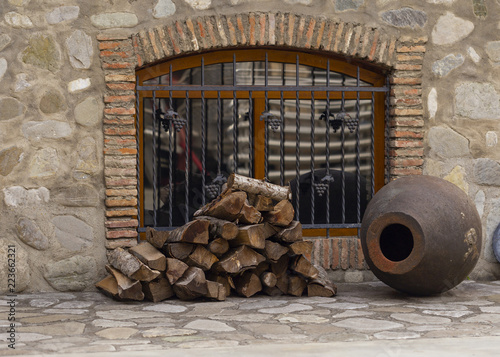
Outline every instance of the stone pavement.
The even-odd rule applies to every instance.
[[[3,297],[0,307],[0,355],[16,355],[101,356],[114,355],[105,352],[121,351],[120,356],[158,356],[168,350],[169,356],[229,356],[237,353],[242,357],[279,353],[288,356],[323,356],[342,351],[343,355],[420,356],[422,352],[434,348],[436,355],[443,356],[442,349],[446,349],[447,353],[473,351],[478,355],[487,355],[494,351],[500,352],[500,282],[478,282],[466,281],[454,289],[439,296],[427,297],[411,297],[397,292],[380,282],[352,284],[340,284],[336,298],[280,297],[257,296],[250,298],[231,297],[224,302],[184,302],[177,300],[168,300],[160,303],[142,302],[123,303],[114,301],[96,292],[23,294],[17,296],[15,309],[16,349],[9,349],[7,339],[9,307],[7,297]]]

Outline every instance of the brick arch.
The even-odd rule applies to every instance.
[[[387,163],[390,178],[422,173],[424,112],[422,102],[422,65],[428,38],[398,37],[389,35],[384,29],[371,27],[361,24],[339,22],[328,18],[284,13],[244,13],[246,14],[194,17],[174,21],[129,35],[102,33],[97,36],[106,89],[103,125],[106,197],[106,248],[135,246],[137,237],[137,177],[136,160],[137,148],[135,118],[135,70],[176,56],[210,50],[259,46],[277,46],[294,50],[314,50],[360,60],[387,68],[391,85],[391,94],[387,127]],[[358,241],[338,238],[316,240],[312,260],[328,269],[366,269]]]

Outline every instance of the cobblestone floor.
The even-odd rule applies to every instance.
[[[250,298],[229,297],[225,302],[184,302],[177,300],[168,300],[160,303],[142,302],[126,303],[113,301],[97,292],[23,294],[16,297],[15,316],[16,341],[15,350],[8,347],[9,309],[7,297],[3,297],[0,307],[1,340],[0,355],[18,355],[88,352],[135,351],[149,351],[176,348],[186,349],[231,347],[248,345],[320,343],[339,341],[409,340],[422,339],[500,336],[500,282],[478,282],[466,281],[454,289],[439,296],[427,297],[411,297],[397,292],[379,282],[352,284],[340,284],[336,298],[280,297],[257,296]]]

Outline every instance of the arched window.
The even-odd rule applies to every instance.
[[[351,229],[333,232],[352,235],[360,224],[367,202],[384,183],[385,129],[386,103],[389,90],[384,73],[342,59],[309,53],[270,49],[250,49],[246,50],[223,50],[173,59],[138,71],[137,93],[139,114],[140,180],[140,229],[151,225],[159,229],[171,229],[187,222],[199,207],[217,196],[229,174],[233,172],[283,185],[291,184],[296,217],[306,229]],[[322,234],[311,230],[310,234]]]

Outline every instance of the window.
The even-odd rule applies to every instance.
[[[334,58],[308,53],[277,50],[253,50],[220,51],[173,59],[138,71],[139,142],[140,148],[140,228],[151,226],[161,229],[171,229],[188,221],[199,207],[217,196],[228,175],[233,172],[257,178],[264,178],[281,186],[290,182],[297,219],[301,221],[305,229],[333,229],[342,234],[355,234],[368,201],[384,183],[384,140],[385,104],[388,90],[384,74]]]

